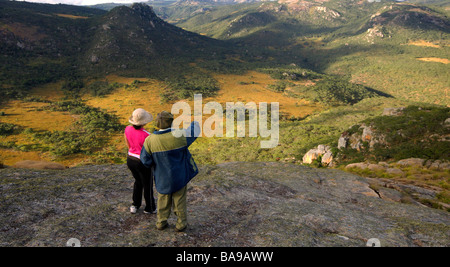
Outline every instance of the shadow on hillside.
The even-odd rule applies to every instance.
[[[366,87],[367,90],[376,94],[379,96],[385,97],[388,98],[396,98],[390,94],[388,94],[384,92],[368,87]]]

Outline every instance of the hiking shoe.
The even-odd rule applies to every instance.
[[[175,228],[177,232],[184,232],[186,230],[187,226],[182,227],[184,228],[178,229],[176,226]]]
[[[144,210],[144,213],[147,214],[156,214],[156,209],[152,211],[148,211]]]
[[[162,226],[158,226],[156,227],[158,231],[159,230],[163,230],[167,228],[168,226],[167,222],[166,224]]]
[[[137,213],[137,207],[135,206],[131,206],[130,208],[130,212],[133,214]]]

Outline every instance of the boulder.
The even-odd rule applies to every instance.
[[[55,170],[63,170],[67,168],[63,165],[58,163],[53,162],[39,161],[28,160],[23,161],[18,162],[12,166],[16,168],[34,169],[38,169],[42,170],[46,169]]]
[[[319,158],[320,157],[322,157],[321,162],[323,166],[332,166],[333,164],[333,155],[331,151],[331,147],[326,145],[318,145],[318,147],[316,148],[311,149],[304,155],[302,159],[303,163],[310,164],[315,160]]]
[[[448,170],[450,168],[450,164],[448,162],[439,160],[436,160],[430,164],[429,169],[434,170]]]
[[[385,169],[384,167],[378,164],[368,164],[367,167],[369,170],[376,171],[384,171]]]
[[[397,162],[400,166],[407,167],[407,166],[422,167],[424,165],[425,161],[425,159],[415,158],[409,158],[407,159],[403,159]]]
[[[361,140],[364,142],[369,142],[373,139],[374,135],[374,131],[370,126],[366,126],[364,125],[360,127],[364,128],[363,129]]]
[[[378,162],[378,166],[379,165],[383,167],[388,168],[389,166],[390,165],[386,162]]]
[[[436,161],[429,163],[431,164],[427,167],[430,169],[434,170],[438,170],[440,169],[440,165],[441,161],[440,160],[436,160]]]
[[[338,148],[340,149],[349,147],[355,149],[359,151],[363,148],[363,144],[366,143],[369,145],[369,148],[373,148],[377,144],[386,144],[385,137],[383,134],[378,133],[373,127],[363,124],[359,126],[357,131],[352,133],[346,132],[342,133],[338,141]],[[355,126],[349,127],[354,128]]]
[[[317,150],[319,154],[324,154],[330,151],[331,149],[331,147],[326,145],[318,145]]]
[[[357,168],[364,169],[368,168],[368,164],[366,163],[360,162],[362,163],[353,163],[349,164],[345,167],[346,169],[353,168]]]
[[[333,164],[333,160],[334,158],[331,151],[329,151],[325,153],[322,157],[321,162],[323,166],[332,166]]]
[[[341,135],[341,136],[338,141],[338,149],[342,149],[347,147],[349,139],[347,136]]]
[[[303,163],[311,164],[316,158],[317,160],[320,155],[317,149],[311,149],[302,157]]]
[[[98,56],[94,55],[91,55],[90,60],[90,61],[92,64],[96,64],[99,63],[100,60],[99,60]]]
[[[450,118],[447,118],[444,122],[444,124],[446,127],[450,127]]]
[[[383,111],[382,115],[385,116],[399,116],[403,114],[404,107],[401,107],[397,108],[385,108]]]
[[[355,150],[360,151],[362,149],[363,145],[363,144],[360,140],[360,136],[355,137],[357,136],[352,135],[349,140],[350,142],[350,147],[353,149],[357,149]]]
[[[440,170],[449,170],[450,168],[450,163],[448,162],[441,162],[439,166]]]

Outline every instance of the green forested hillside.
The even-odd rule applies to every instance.
[[[448,0],[409,0],[405,2],[413,3],[424,4],[431,5],[429,4],[439,6],[446,7],[450,6],[450,1]]]
[[[323,73],[345,75],[355,82],[402,99],[448,105],[450,104],[449,96],[441,93],[448,91],[448,63],[450,52],[450,22],[445,10],[432,6],[427,7],[408,3],[396,3],[392,1],[384,1],[371,3],[362,1],[329,1],[322,3],[314,1],[283,2],[279,1],[218,7],[196,15],[184,21],[177,23],[181,27],[216,38],[227,40],[239,46],[248,48],[248,55],[263,58],[273,63],[294,64]]]
[[[112,73],[137,77],[151,77],[161,79],[172,79],[177,76],[192,72],[189,63],[196,60],[219,61],[226,56],[230,48],[221,41],[216,40],[180,29],[160,19],[149,6],[137,4],[132,7],[119,6],[108,12],[91,8],[61,5],[47,5],[5,1],[0,1],[0,39],[1,43],[0,92],[5,97],[20,97],[31,88],[38,85],[61,80],[75,80],[103,76]]]
[[[35,85],[51,82],[73,74],[77,64],[77,55],[82,53],[87,44],[89,37],[86,33],[91,25],[92,18],[103,15],[105,11],[88,8],[63,5],[34,4],[22,2],[0,1],[0,30],[1,44],[0,49],[1,53],[0,80],[2,91],[11,94],[17,94],[19,89],[28,88]]]

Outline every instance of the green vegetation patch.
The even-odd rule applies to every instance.
[[[295,67],[293,68],[274,68],[262,69],[263,72],[270,74],[272,78],[280,80],[280,81],[273,85],[269,85],[268,88],[274,91],[280,92],[284,92],[287,87],[292,87],[297,97],[306,99],[315,102],[319,102],[326,105],[340,105],[355,104],[366,98],[381,96],[389,96],[387,95],[376,91],[359,84],[356,84],[349,81],[345,77],[335,76],[317,73],[311,70]],[[294,85],[298,81],[310,81],[313,85],[306,86],[304,85]]]
[[[403,110],[403,114],[399,116],[382,116],[367,120],[365,123],[371,125],[378,131],[386,136],[387,146],[378,146],[373,152],[375,157],[382,159],[399,159],[413,157],[429,159],[439,159],[450,160],[450,144],[445,136],[450,134],[450,128],[444,124],[445,120],[450,117],[450,108],[444,107],[429,107],[409,106]]]
[[[384,136],[384,142],[377,143],[370,149],[367,142],[364,143],[360,152],[353,149],[345,149],[341,150],[341,158],[345,159],[342,163],[348,164],[352,162],[371,161],[396,161],[407,158],[413,158],[450,160],[450,143],[448,139],[450,132],[450,127],[445,124],[446,119],[450,117],[450,108],[445,107],[433,106],[426,107],[420,106],[407,106],[399,116],[379,116],[362,121],[364,124],[369,126],[375,130],[377,136]],[[358,129],[360,125],[350,128],[350,134]]]
[[[313,86],[307,87],[301,87],[298,91],[299,93],[304,94],[304,98],[317,102],[324,103],[333,105],[346,104],[354,104],[366,98],[369,98],[379,96],[376,92],[370,90],[366,87],[362,85],[352,83],[342,78],[338,77],[327,77],[320,80]]]
[[[17,126],[13,124],[0,122],[0,135],[8,135],[13,134],[18,127],[19,126]]]
[[[65,156],[80,153],[90,155],[93,151],[101,149],[106,143],[111,133],[116,133],[123,130],[124,126],[119,123],[118,117],[98,108],[94,108],[87,105],[80,101],[72,100],[52,103],[48,108],[53,111],[66,111],[82,116],[77,122],[73,124],[70,130],[66,131],[49,131],[33,133],[33,139],[46,145],[44,149],[50,151],[53,155],[60,156]]]
[[[218,84],[216,80],[207,74],[202,72],[197,72],[187,76],[178,76],[171,79],[167,81],[168,87],[165,92],[161,93],[161,99],[162,103],[174,101],[181,99],[193,98],[194,94],[202,94],[203,97],[208,97],[215,96],[220,89]]]

